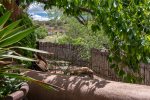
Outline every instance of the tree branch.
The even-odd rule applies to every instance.
[[[85,12],[87,12],[93,14],[95,12],[92,10],[87,8],[79,7],[79,9]]]
[[[85,22],[80,19],[78,15],[77,17],[75,17],[82,25],[86,25]]]

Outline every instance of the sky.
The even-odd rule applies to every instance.
[[[42,4],[34,3],[30,5],[27,12],[29,13],[29,15],[34,19],[32,20],[45,21],[49,21],[50,19],[46,11],[44,11],[44,5]]]

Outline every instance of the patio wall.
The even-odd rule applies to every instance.
[[[99,78],[94,79],[82,77],[73,76],[57,75],[51,75],[47,73],[36,71],[27,71],[29,72],[25,72],[24,74],[35,79],[42,81],[46,82],[44,83],[52,84],[61,88],[61,91],[59,88],[58,91],[50,90],[48,90],[38,85],[39,84],[31,83],[29,84],[30,88],[30,90],[27,97],[28,97],[29,100],[150,100],[150,96],[149,94],[150,90],[150,86],[134,84],[124,83],[112,81],[110,81]]]

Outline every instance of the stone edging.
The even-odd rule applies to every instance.
[[[27,83],[23,83],[20,89],[20,90],[17,91],[9,95],[4,99],[7,100],[22,100],[24,97],[25,99],[25,97],[27,94],[29,90],[29,85]]]

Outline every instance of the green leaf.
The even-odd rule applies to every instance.
[[[110,68],[114,68],[118,65],[115,64],[112,64],[111,63]]]
[[[6,12],[1,18],[0,16],[0,28],[1,30],[9,18],[11,14],[10,12]]]
[[[109,62],[112,62],[113,60],[112,56],[109,56],[108,59]]]
[[[22,25],[24,26],[20,26],[16,28],[11,30],[9,33],[10,34],[5,35],[5,37],[3,38],[8,37],[9,37],[15,34],[21,30],[24,30],[26,25]]]
[[[110,8],[111,8],[114,0],[108,0],[109,9]]]
[[[0,48],[2,48],[13,44],[17,42],[22,39],[28,35],[35,30],[33,29],[35,28],[30,27],[32,28],[29,28],[20,32],[17,33],[11,36],[6,38],[6,39],[0,41]]]
[[[30,77],[25,76],[17,74],[7,73],[0,72],[0,76],[5,76],[3,75],[8,76],[12,78],[15,78],[28,81],[29,82],[31,82],[37,84],[42,87],[47,89],[48,90],[52,91],[50,90],[59,91],[56,89],[60,89],[58,88],[57,88],[54,86],[50,84],[45,83],[34,79]]]
[[[123,70],[119,70],[118,75],[122,77],[126,74],[125,73]]]
[[[92,31],[96,32],[96,31],[100,30],[100,29],[99,25],[92,25],[91,27]]]
[[[33,48],[21,47],[13,47],[16,48],[22,49],[35,52],[47,54],[51,54],[49,52],[41,50],[33,49]]]
[[[27,61],[36,61],[36,60],[29,58],[21,56],[11,55],[0,55],[3,57],[14,58],[15,59]]]
[[[116,8],[118,5],[116,0],[114,0],[113,6]]]
[[[0,37],[2,38],[6,36],[11,33],[12,29],[13,29],[19,24],[21,20],[19,20],[17,21],[12,23],[6,27],[1,30],[0,31]]]

